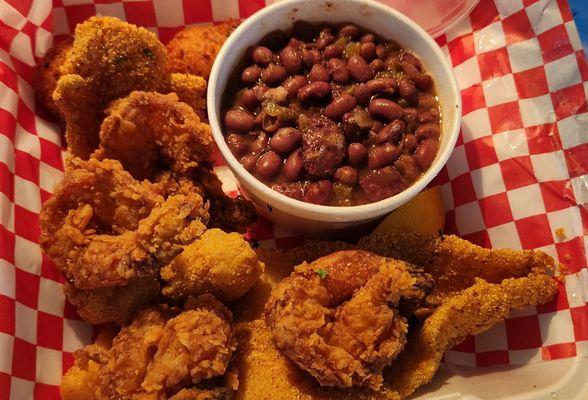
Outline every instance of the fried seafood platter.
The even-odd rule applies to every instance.
[[[41,211],[41,245],[65,280],[64,293],[84,321],[98,326],[95,342],[75,352],[73,365],[62,378],[61,393],[63,400],[96,399],[202,400],[231,399],[404,399],[433,378],[445,352],[469,336],[483,332],[506,318],[511,311],[547,302],[555,296],[554,259],[538,251],[493,250],[481,248],[456,236],[440,234],[444,214],[438,191],[428,190],[394,212],[374,232],[342,242],[329,241],[313,242],[285,251],[258,248],[243,235],[257,218],[253,205],[243,197],[227,197],[213,169],[215,145],[206,119],[205,90],[211,66],[219,47],[239,22],[231,21],[211,27],[191,28],[179,33],[166,48],[152,32],[110,17],[93,17],[76,27],[75,35],[52,49],[36,69],[36,89],[39,100],[63,123],[68,148],[64,176]]]

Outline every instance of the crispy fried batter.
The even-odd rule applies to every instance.
[[[238,20],[230,20],[216,25],[198,26],[187,28],[177,33],[166,46],[169,54],[169,71],[176,72],[189,73],[203,77],[208,80],[214,60],[224,42],[230,34],[240,23]]]
[[[166,282],[162,292],[164,296],[176,300],[205,293],[211,293],[222,301],[228,302],[233,301],[241,297],[256,283],[264,269],[264,264],[259,262],[257,256],[248,243],[238,233],[226,233],[218,229],[209,229],[198,240],[184,247],[183,251],[160,271],[161,278]]]
[[[172,195],[165,199],[155,191],[149,183],[136,181],[114,160],[99,161],[94,159],[83,161],[78,159],[71,162],[78,167],[67,170],[64,179],[57,188],[53,197],[44,205],[40,216],[42,232],[40,243],[45,252],[51,257],[65,277],[73,282],[78,289],[86,289],[125,284],[132,278],[153,274],[156,269],[167,262],[181,250],[180,245],[190,242],[204,231],[208,214],[201,197],[197,193]]]
[[[65,294],[69,302],[76,307],[79,315],[86,321],[92,324],[96,324],[113,323],[122,324],[127,322],[136,315],[139,310],[143,309],[149,305],[157,303],[160,296],[160,285],[156,275],[152,275],[143,277],[131,279],[125,286],[112,286],[86,290],[81,290],[76,288],[70,283],[66,283],[64,288]]]
[[[206,105],[206,97],[207,83],[205,79],[200,76],[190,75],[192,74],[171,73],[169,91],[176,93],[179,98],[185,103],[192,107],[202,122],[208,122],[208,119]]]
[[[56,88],[57,82],[61,76],[60,70],[66,59],[68,53],[71,49],[73,44],[73,36],[68,36],[61,41],[53,46],[45,55],[38,65],[34,68],[33,86],[35,93],[37,99],[58,119],[60,123],[64,122],[62,113],[55,103],[52,97],[53,92]]]
[[[152,32],[124,22],[112,17],[92,17],[77,26],[72,50],[61,69],[62,76],[57,83],[53,98],[66,119],[66,136],[69,148],[72,153],[86,159],[98,145],[98,133],[103,111],[110,101],[124,96],[133,90],[161,91],[167,88],[168,84],[166,71],[167,57],[165,49]]]
[[[134,91],[127,96],[112,103],[106,111],[107,115],[100,128],[100,148],[93,153],[93,157],[100,159],[109,158],[119,160],[126,170],[136,179],[147,179],[154,182],[161,172],[169,170],[178,176],[185,176],[201,165],[211,165],[214,142],[209,126],[201,121],[188,105],[179,101],[178,96],[172,93],[165,95],[160,93]],[[136,153],[140,148],[140,156]]]
[[[407,322],[397,308],[401,297],[410,293],[415,281],[410,275],[404,262],[386,259],[364,251],[353,250],[337,252],[319,259],[310,264],[304,263],[296,267],[293,274],[274,289],[266,307],[266,320],[273,334],[276,344],[291,360],[314,376],[321,385],[342,387],[365,386],[378,390],[382,383],[382,369],[393,361],[406,343]]]
[[[76,399],[114,400],[119,399],[151,399],[156,400],[170,396],[184,388],[189,389],[202,382],[225,373],[235,347],[231,324],[231,312],[209,294],[187,302],[185,311],[177,315],[169,309],[149,309],[144,311],[129,325],[123,328],[110,343],[104,338],[74,354],[75,364],[63,378],[61,392],[63,400]],[[195,387],[203,394],[205,388]]]

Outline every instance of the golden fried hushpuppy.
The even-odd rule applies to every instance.
[[[226,233],[219,229],[209,229],[200,238],[191,244],[184,247],[184,251],[160,271],[161,278],[165,281],[162,293],[168,298],[179,299],[210,292],[222,301],[232,301],[244,295],[258,280],[265,267],[258,259],[256,254],[242,236],[236,233]]]
[[[234,29],[239,25],[240,21],[236,20],[230,20],[217,25],[196,26],[185,29],[177,33],[166,46],[168,51],[169,61],[168,67],[170,72],[177,72],[194,74],[208,79],[215,58],[224,42]]]

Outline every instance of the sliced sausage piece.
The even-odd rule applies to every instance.
[[[327,177],[331,175],[344,159],[346,146],[345,137],[336,123],[329,119],[321,116],[317,117],[306,118],[305,123],[301,124],[300,129],[302,136],[302,152],[305,170],[310,174],[317,177]]]
[[[385,199],[399,193],[407,187],[405,180],[393,166],[388,166],[377,170],[371,171],[360,179],[360,185],[368,199],[373,202]]]

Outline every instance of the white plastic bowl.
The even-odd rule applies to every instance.
[[[370,0],[290,0],[277,3],[263,9],[247,19],[232,33],[221,49],[213,66],[208,84],[207,103],[209,121],[214,138],[229,167],[236,176],[240,188],[246,197],[255,203],[261,215],[292,230],[307,233],[329,232],[363,224],[382,217],[411,199],[423,189],[439,172],[451,154],[458,136],[461,119],[461,100],[456,81],[442,51],[430,36],[414,22],[402,14],[386,6]],[[438,153],[431,166],[417,182],[397,195],[377,202],[364,205],[347,207],[322,206],[295,200],[273,190],[258,180],[243,167],[230,151],[225,141],[221,123],[221,100],[231,74],[243,57],[248,48],[259,43],[264,36],[271,32],[290,28],[296,20],[333,23],[350,22],[374,32],[382,37],[396,41],[403,47],[414,52],[422,61],[426,69],[433,76],[442,111],[442,134]]]

